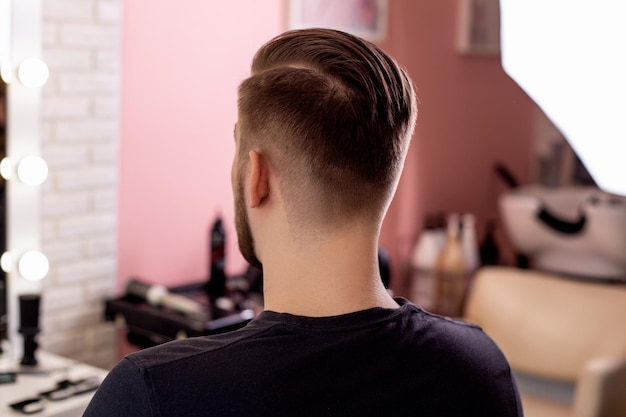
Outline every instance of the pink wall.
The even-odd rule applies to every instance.
[[[236,86],[247,76],[252,55],[261,44],[284,29],[283,0],[176,1],[152,2],[129,0],[123,2],[122,112],[120,149],[119,240],[118,280],[121,284],[132,275],[163,284],[180,283],[205,278],[207,269],[207,237],[210,224],[218,212],[224,216],[227,236],[227,269],[237,272],[244,268],[236,246],[230,180],[230,165],[234,151],[233,126],[236,120]]]
[[[236,118],[236,86],[247,74],[249,61],[259,44],[283,30],[285,17],[282,0],[254,0],[154,2],[127,0],[125,6],[120,190],[119,275],[120,284],[131,274],[168,285],[205,277],[207,257],[207,230],[217,210],[222,211],[227,227],[227,269],[238,273],[244,266],[236,247],[230,185],[230,164],[233,152],[232,128]],[[396,288],[406,267],[411,247],[420,230],[423,215],[433,210],[475,212],[482,228],[485,219],[497,216],[497,196],[506,189],[495,177],[492,168],[493,161],[503,160],[524,182],[528,176],[530,152],[532,102],[502,71],[498,58],[460,56],[454,49],[457,0],[390,0],[388,37],[381,45],[407,67],[417,86],[421,104],[416,134],[397,195],[384,226],[381,244],[390,251],[396,274]]]
[[[432,211],[459,212],[471,212],[477,215],[479,236],[483,234],[485,219],[498,218],[497,198],[506,188],[496,177],[492,168],[495,161],[503,161],[525,182],[529,176],[533,103],[503,71],[498,57],[463,56],[458,54],[455,48],[458,1],[452,0],[394,0],[389,2],[391,6],[388,38],[380,44],[406,67],[414,80],[419,98],[419,114],[414,139],[397,194],[386,221],[380,243],[390,249],[397,279],[395,289],[401,291],[401,281],[405,275],[411,249],[421,229],[424,214]],[[500,243],[506,244],[504,236],[500,235]]]

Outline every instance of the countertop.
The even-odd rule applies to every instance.
[[[37,351],[37,357],[39,365],[25,373],[23,372],[18,373],[16,382],[0,384],[0,417],[29,415],[12,409],[10,404],[31,398],[36,398],[43,392],[54,389],[59,381],[66,380],[74,381],[85,378],[92,377],[101,382],[107,374],[106,370],[75,361],[42,351]],[[95,391],[90,391],[85,393],[74,395],[68,398],[54,401],[46,398],[42,399],[43,410],[30,415],[41,417],[80,417],[91,399]]]

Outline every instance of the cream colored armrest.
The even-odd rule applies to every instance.
[[[615,417],[626,416],[626,358],[615,359],[611,358],[599,358],[589,362],[578,381],[574,399],[574,417]]]
[[[480,326],[499,346],[515,370],[544,378],[575,382],[585,371],[585,366],[595,358],[626,357],[626,327],[623,320],[626,315],[626,286],[570,279],[543,272],[506,267],[485,267],[478,271],[470,289],[464,314],[467,320]]]

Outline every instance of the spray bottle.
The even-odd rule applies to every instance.
[[[225,295],[226,287],[226,277],[224,269],[225,261],[225,233],[222,220],[219,215],[214,222],[211,229],[209,238],[210,242],[209,270],[209,274],[207,286],[207,294],[212,302]]]

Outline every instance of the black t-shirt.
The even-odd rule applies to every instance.
[[[227,334],[174,341],[129,355],[112,370],[96,393],[84,417],[254,416],[522,416],[521,405],[509,366],[500,350],[478,327],[431,314],[399,298],[400,309],[375,308],[337,316],[316,318],[265,311],[243,328]]]

